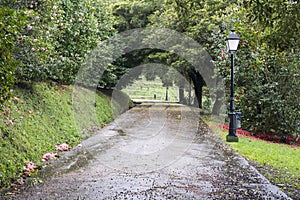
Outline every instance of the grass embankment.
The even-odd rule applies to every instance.
[[[89,136],[88,127],[100,126],[112,120],[111,106],[109,97],[100,92],[96,95],[84,95],[92,92],[86,89],[78,88],[73,91],[73,86],[53,86],[43,83],[34,83],[32,84],[22,84],[13,92],[14,98],[2,105],[0,109],[0,189],[11,185],[10,184],[18,182],[24,173],[23,168],[27,162],[34,162],[37,166],[41,166],[41,155],[50,152],[55,152],[55,145],[65,143],[71,146],[75,146],[83,139]],[[72,94],[74,91],[79,95],[83,95],[80,99],[85,104],[95,109],[97,117],[91,117],[89,109],[84,107],[73,108],[72,101]],[[80,128],[77,128],[79,124]]]
[[[228,143],[231,147],[248,160],[254,164],[257,169],[274,184],[278,186],[283,190],[289,195],[295,199],[299,199],[300,197],[300,148],[296,146],[292,146],[284,144],[275,143],[269,142],[251,137],[247,137],[239,134],[239,143]],[[211,127],[213,127],[213,130],[225,140],[228,133],[228,131],[218,128],[217,123],[210,121],[206,118],[202,119]]]

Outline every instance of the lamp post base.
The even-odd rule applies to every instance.
[[[226,138],[226,142],[238,142],[238,137],[237,136],[227,135]]]

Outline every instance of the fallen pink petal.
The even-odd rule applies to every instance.
[[[43,155],[42,156],[43,161],[49,160],[55,158],[57,155],[57,153],[47,153]]]
[[[68,144],[64,143],[56,146],[56,150],[61,151],[67,151],[71,148],[70,147]]]
[[[22,186],[22,184],[23,186],[25,182],[23,181],[19,181],[18,184]]]

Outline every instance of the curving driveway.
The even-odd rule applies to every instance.
[[[121,115],[112,123],[83,142],[81,147],[77,147],[61,156],[59,160],[52,163],[42,170],[40,175],[45,178],[44,182],[28,188],[16,195],[7,197],[5,199],[50,199],[81,199],[187,199],[290,199],[273,185],[254,168],[248,164],[246,160],[234,152],[220,139],[211,133],[207,126],[200,120],[197,110],[179,104],[159,103],[144,103]]]

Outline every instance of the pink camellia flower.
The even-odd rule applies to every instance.
[[[66,151],[70,149],[70,146],[68,144],[64,143],[63,144],[57,145],[56,146],[56,150],[61,151]]]
[[[19,102],[21,100],[17,97],[14,97],[12,100],[15,102]]]
[[[8,120],[7,124],[9,125],[13,125],[13,121],[12,120]]]
[[[37,168],[37,166],[32,162],[28,162],[26,168],[27,166],[27,169],[31,170],[31,171]]]
[[[25,172],[25,174],[30,175],[30,173],[34,171],[37,167],[33,162],[28,162],[23,168]]]
[[[226,50],[221,50],[222,53],[226,52],[224,51]]]
[[[18,184],[22,186],[23,185],[26,183],[23,181],[19,181]]]
[[[35,48],[31,48],[31,51],[35,51]]]
[[[224,61],[226,59],[225,55],[222,55],[221,59],[222,58]]]
[[[239,94],[242,95],[243,93],[242,89],[241,91],[240,89]]]
[[[33,42],[37,42],[37,39],[34,39]]]
[[[44,51],[47,49],[43,47],[42,46],[41,50]]]
[[[6,108],[6,112],[9,116],[11,113],[11,109],[10,108]]]
[[[42,156],[42,160],[44,161],[55,158],[57,155],[57,153],[47,153],[43,155]]]

